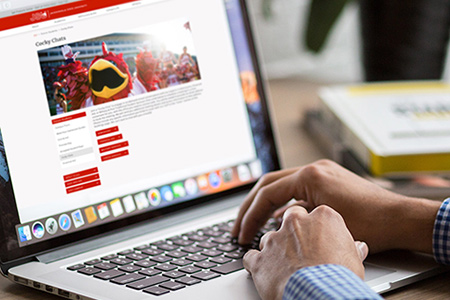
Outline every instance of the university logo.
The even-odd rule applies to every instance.
[[[43,11],[45,12],[38,12],[32,13],[32,18],[31,16],[30,21],[32,21],[33,22],[47,19],[49,15],[48,11]]]

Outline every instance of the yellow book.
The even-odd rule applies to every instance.
[[[320,91],[322,121],[337,139],[358,158],[368,170],[375,176],[394,176],[408,174],[412,172],[437,173],[450,173],[450,84],[438,81],[416,81],[414,82],[375,83],[348,86],[338,86],[324,87]]]

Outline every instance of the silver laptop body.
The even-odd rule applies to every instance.
[[[91,10],[81,5],[63,6],[67,13],[70,7],[86,10],[37,23],[32,27],[5,29],[3,33],[15,30],[24,45],[34,44],[28,61],[33,71],[27,76],[38,83],[29,88],[35,95],[31,99],[23,89],[8,101],[22,101],[22,105],[11,105],[3,96],[0,102],[1,157],[0,187],[2,223],[0,233],[1,272],[14,282],[71,299],[149,299],[162,289],[167,292],[158,297],[171,299],[259,299],[251,278],[241,266],[224,274],[205,267],[201,270],[215,275],[176,287],[177,280],[191,275],[170,278],[164,283],[131,288],[127,286],[142,279],[119,284],[95,275],[80,272],[79,264],[89,269],[92,261],[123,252],[118,258],[126,258],[130,250],[140,255],[143,248],[159,250],[159,241],[190,240],[185,237],[200,230],[206,232],[233,220],[245,195],[262,174],[280,169],[263,81],[256,54],[245,2],[237,0],[115,1],[114,5],[94,5]],[[366,264],[366,282],[377,292],[382,293],[435,274],[441,270],[430,256],[392,252],[370,257]],[[16,128],[14,119],[31,107],[36,109],[30,119],[28,132]],[[23,144],[17,140],[30,140],[40,147],[33,153],[42,159],[25,159],[30,152],[18,150]],[[24,183],[32,175],[45,187],[33,191],[33,202]],[[14,73],[0,78],[13,90],[18,86],[12,80]],[[41,128],[45,122],[49,132],[42,132],[39,144],[33,126]],[[147,72],[140,73],[142,64],[153,72],[152,80],[144,83]],[[62,12],[56,8],[41,12],[40,17]],[[152,261],[154,268],[177,260],[167,255],[168,263]],[[130,89],[120,97],[112,96],[115,90]],[[79,145],[72,149],[63,144],[64,139]],[[169,281],[173,289],[165,287],[147,292],[149,288],[158,288]],[[67,82],[73,83],[74,75],[80,83],[74,90]],[[15,33],[0,37],[9,42],[15,38]],[[239,264],[240,258],[232,258],[227,263]],[[2,50],[1,54],[13,55],[14,51]],[[128,72],[121,67],[123,60],[128,67]],[[33,99],[40,104],[25,105]],[[184,55],[183,44],[191,56]],[[156,159],[151,156],[152,151],[159,154]],[[97,64],[101,59],[110,61]]]

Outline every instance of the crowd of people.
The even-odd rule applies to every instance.
[[[102,45],[103,56],[97,56],[89,63],[77,61],[76,58],[79,52],[74,53],[69,45],[62,46],[62,50],[65,60],[64,64],[59,67],[48,66],[42,65],[43,77],[52,116],[81,108],[148,92],[167,88],[200,79],[197,62],[188,52],[185,46],[180,54],[175,54],[162,46],[159,55],[154,55],[145,42],[143,48],[138,48],[140,52],[135,56],[124,57],[122,53],[116,54],[107,50],[106,45]],[[94,82],[90,82],[89,73],[90,68],[95,69],[94,62],[100,59],[113,61],[113,65],[121,66],[119,72],[128,76],[128,84],[121,92],[111,96],[107,99],[92,89]]]
[[[187,51],[187,47],[183,47],[183,51],[178,57],[172,52],[163,48],[159,56],[160,63],[158,68],[155,70],[155,74],[158,78],[159,88],[164,88],[178,85],[182,83],[188,82],[200,79],[200,75],[198,69],[198,67],[191,55]]]

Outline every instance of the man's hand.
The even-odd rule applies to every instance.
[[[243,203],[232,231],[232,235],[238,237],[241,244],[249,244],[261,226],[273,215],[280,216],[286,208],[286,204],[292,199],[296,199],[293,205],[302,206],[309,210],[323,204],[330,206],[341,214],[354,238],[366,242],[373,252],[396,248],[414,250],[432,253],[432,234],[435,217],[440,205],[439,201],[434,201],[403,196],[386,190],[360,177],[329,160],[322,160],[306,166],[267,174],[256,184]]]
[[[260,244],[261,251],[251,250],[244,255],[244,266],[252,276],[260,296],[264,299],[281,299],[289,277],[298,270],[304,267],[326,264],[338,264],[346,267],[363,279],[364,275],[364,268],[362,262],[368,254],[367,244],[354,241],[341,216],[328,206],[319,206],[309,214],[303,207],[295,206],[285,211],[281,227],[277,232],[269,232],[262,237]]]

